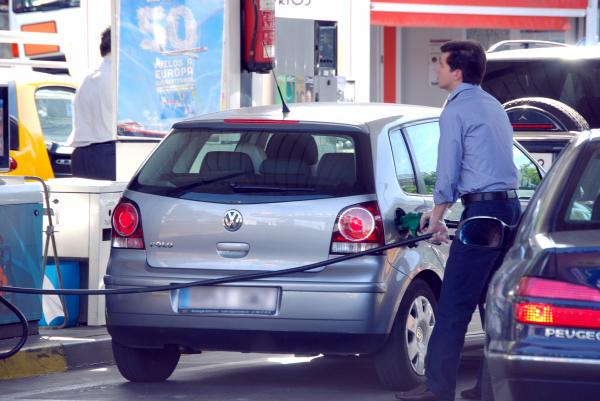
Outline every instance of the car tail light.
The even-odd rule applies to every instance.
[[[574,284],[560,281],[534,277],[525,277],[520,280],[518,293],[520,296],[529,297],[557,299],[585,301],[600,302],[600,290],[582,285]]]
[[[15,158],[9,157],[9,171],[13,171],[17,169],[18,164]]]
[[[15,58],[19,58],[19,50],[18,45],[17,43],[13,43],[12,46],[12,57]]]
[[[112,240],[112,246],[116,248],[145,249],[143,234],[139,210],[136,204],[132,201],[123,197],[113,211],[112,222],[113,229]]]
[[[512,126],[514,131],[529,131],[536,130],[545,131],[549,131],[559,129],[553,124],[546,124],[542,123],[538,124],[534,123],[513,123]]]
[[[355,253],[375,248],[384,245],[384,233],[382,220],[380,211],[376,201],[372,201],[346,207],[337,216],[332,235],[331,246],[331,253],[336,254],[342,254]]]
[[[600,310],[588,308],[560,305],[556,305],[555,300],[562,300],[600,302],[600,291],[586,286],[542,278],[530,277],[524,277],[520,281],[516,295],[521,298],[538,298],[534,301],[520,300],[515,305],[515,317],[517,321],[522,323],[549,326],[600,329]]]

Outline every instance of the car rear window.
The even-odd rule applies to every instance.
[[[560,101],[575,109],[584,117],[591,127],[600,127],[600,114],[596,112],[600,106],[600,59],[576,60],[557,59],[551,60],[546,59],[542,60],[489,60],[482,85],[484,89],[495,97],[502,103],[522,97],[546,97]]]
[[[600,181],[598,178],[600,175],[600,147],[596,148],[588,159],[583,169],[576,169],[576,176],[571,178],[577,185],[570,187],[570,201],[563,215],[564,219],[561,225],[563,229],[595,229],[600,228]]]
[[[374,192],[370,154],[364,147],[368,145],[368,137],[364,135],[338,133],[229,131],[218,132],[207,130],[180,130],[172,133],[161,143],[131,183],[130,189],[143,192],[185,199],[221,203],[258,203],[349,196]]]

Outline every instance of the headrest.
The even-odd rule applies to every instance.
[[[317,173],[318,181],[324,184],[336,182],[341,184],[352,185],[356,182],[356,178],[355,155],[352,153],[327,153],[322,156],[318,166]]]
[[[211,151],[212,152],[207,152],[202,162],[200,169],[200,173],[210,173],[232,171],[240,171],[252,173],[254,172],[253,164],[250,158],[247,154],[241,152]]]
[[[260,173],[266,175],[274,175],[297,176],[310,176],[311,172],[310,167],[303,161],[291,159],[287,160],[281,159],[267,159],[260,165]]]
[[[262,148],[250,143],[239,143],[236,148],[236,152],[246,153],[251,159],[254,165],[255,171],[259,171],[260,165],[267,157],[265,152]]]
[[[309,165],[314,165],[318,160],[318,152],[316,143],[312,135],[306,134],[273,134],[267,145],[266,149],[267,159],[291,159],[303,161]]]

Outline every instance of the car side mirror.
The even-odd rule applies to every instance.
[[[465,220],[460,223],[457,231],[458,239],[465,245],[471,245],[491,248],[496,249],[503,247],[510,237],[511,228],[499,219],[492,217],[482,216],[484,217],[473,217]]]

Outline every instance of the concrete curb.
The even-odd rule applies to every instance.
[[[72,332],[68,329],[54,331],[40,330],[41,335],[32,337],[18,353],[7,359],[0,361],[0,381],[5,380],[29,377],[89,367],[96,365],[112,363],[114,361],[112,353],[111,339],[105,329],[91,329],[91,333],[86,327]],[[3,344],[0,349],[7,351],[9,347]],[[12,341],[11,345],[16,342]]]

